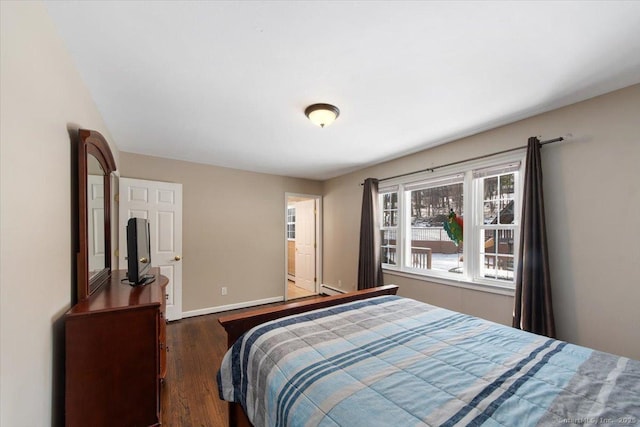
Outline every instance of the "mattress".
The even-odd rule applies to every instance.
[[[240,403],[253,426],[447,426],[466,425],[505,426],[619,424],[632,425],[640,422],[640,362],[526,332],[402,297],[384,296],[291,316],[257,326],[242,336],[225,354],[217,379],[221,399]]]

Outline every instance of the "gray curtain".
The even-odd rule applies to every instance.
[[[540,141],[533,136],[528,141],[521,224],[521,229],[519,259],[516,277],[516,288],[513,326],[520,329],[550,337],[555,338],[555,326],[552,303],[550,277],[547,248],[547,242],[543,196],[542,173],[540,150]]]
[[[383,277],[381,259],[379,214],[378,209],[378,180],[373,178],[367,178],[364,183],[360,236],[359,262],[358,269],[358,289],[365,289],[383,285]]]

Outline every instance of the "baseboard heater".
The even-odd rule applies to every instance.
[[[321,294],[330,295],[328,296],[335,295],[344,294],[347,292],[329,285],[324,284],[320,284],[320,292]]]

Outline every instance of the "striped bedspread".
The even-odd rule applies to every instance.
[[[221,399],[241,403],[254,426],[343,426],[348,427],[454,425],[513,426],[553,425],[640,425],[640,362],[520,331],[515,329],[401,297],[385,296],[310,312],[263,324],[246,333],[225,355],[217,379]]]

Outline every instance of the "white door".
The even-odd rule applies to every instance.
[[[315,214],[315,198],[295,203],[296,214],[295,231],[295,280],[296,286],[300,287],[312,292],[316,292],[316,273],[315,268],[316,264],[315,253],[315,237],[316,233]]]
[[[102,270],[105,266],[105,255],[104,251],[105,245],[104,208],[104,175],[94,175],[90,174],[87,176],[88,192],[87,196],[88,218],[88,249],[89,275],[91,276],[93,272]]]
[[[167,320],[177,320],[182,318],[182,184],[151,181],[120,177],[119,184],[119,269],[127,269],[126,250],[126,225],[129,218],[135,217],[148,219],[150,224],[151,262],[153,267],[159,267],[161,274],[169,278],[169,283],[166,289]]]

